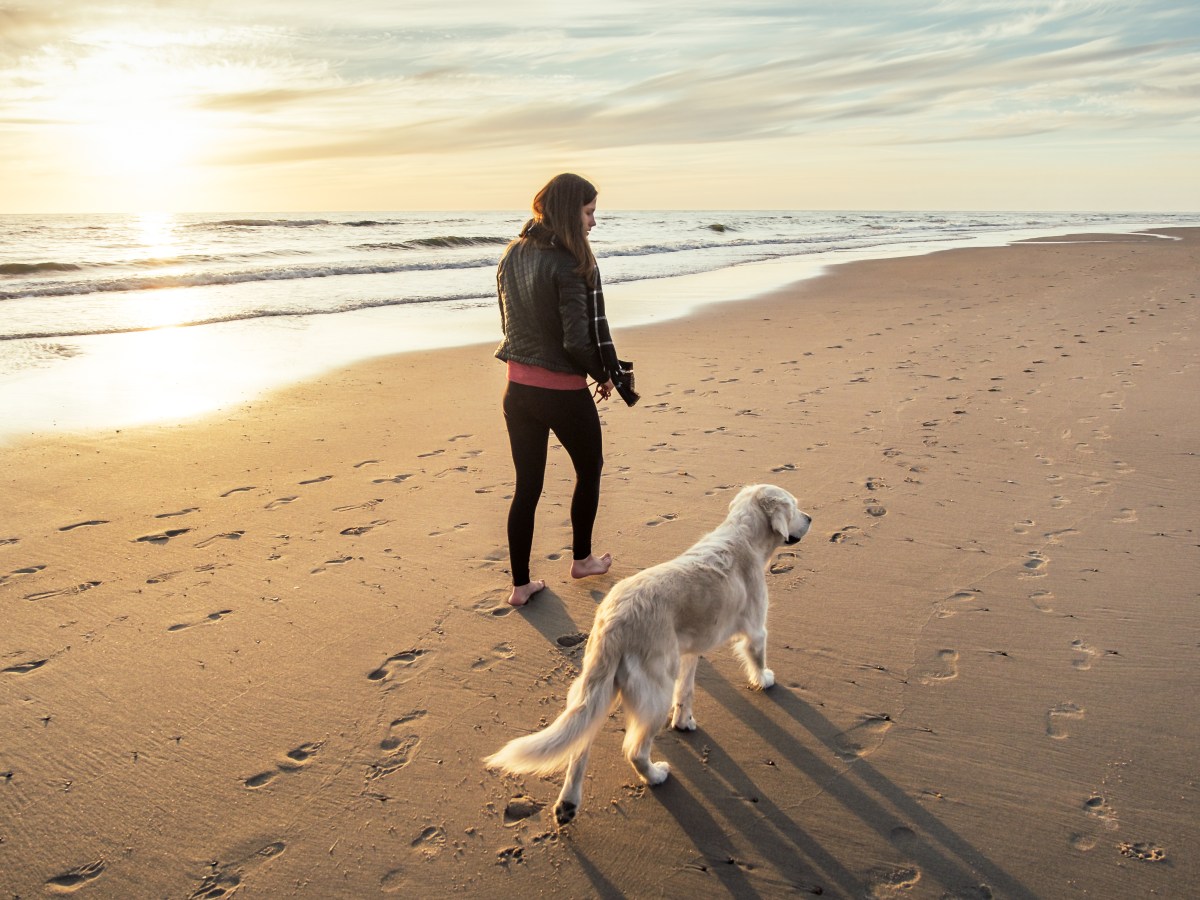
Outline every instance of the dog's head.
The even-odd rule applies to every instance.
[[[739,503],[747,503],[757,505],[762,511],[772,531],[776,533],[784,544],[791,545],[797,543],[805,536],[811,524],[811,517],[799,509],[797,501],[789,492],[775,485],[759,484],[744,487],[731,504],[731,510]]]

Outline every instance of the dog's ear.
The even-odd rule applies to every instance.
[[[777,532],[784,541],[789,540],[791,523],[796,513],[795,501],[784,492],[775,490],[766,490],[759,494],[759,501],[765,513],[773,531]]]

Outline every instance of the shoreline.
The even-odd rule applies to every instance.
[[[41,435],[68,435],[192,421],[227,412],[244,403],[356,363],[396,354],[490,343],[499,339],[493,299],[480,301],[389,306],[325,315],[275,316],[224,323],[49,340],[18,340],[1,349],[22,354],[24,361],[0,378],[0,404],[8,413],[0,423],[0,446]],[[788,257],[696,274],[605,285],[611,319],[622,329],[685,317],[713,303],[744,302],[813,278],[834,267],[865,260],[902,258],[964,248],[1000,246],[1025,240],[1050,239],[1068,233],[1065,229],[1015,229],[967,238]],[[1111,233],[1130,234],[1150,228],[1142,222]]]
[[[1111,897],[1180,895],[1200,880],[1193,780],[1197,673],[1197,420],[1200,356],[1196,348],[1200,229],[1169,229],[1175,241],[1125,235],[1090,243],[1035,242],[857,262],[751,300],[709,305],[692,315],[637,327],[613,326],[623,356],[636,361],[641,404],[603,406],[606,463],[596,547],[616,557],[607,577],[568,578],[571,467],[553,450],[535,536],[533,574],[548,586],[522,610],[508,609],[504,520],[513,477],[499,405],[504,368],[477,346],[394,355],[340,369],[199,421],[17,441],[0,476],[0,599],[7,625],[0,637],[0,889],[22,896],[72,886],[118,896],[187,896],[219,891],[335,896],[557,893],[594,896]],[[676,554],[718,523],[738,486],[772,480],[794,492],[815,521],[807,539],[773,557],[767,659],[778,681],[770,692],[749,692],[734,654],[718,650],[700,662],[695,734],[660,733],[655,754],[673,766],[664,786],[643,788],[620,756],[620,714],[596,739],[580,817],[562,834],[551,828],[556,779],[498,777],[480,759],[561,710],[598,601],[616,580]]]

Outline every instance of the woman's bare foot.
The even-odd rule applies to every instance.
[[[570,573],[572,577],[577,579],[607,573],[612,563],[612,557],[610,553],[605,553],[600,558],[590,554],[587,558],[580,560],[573,560]]]
[[[512,606],[517,607],[525,605],[533,595],[545,588],[545,582],[542,580],[533,580],[523,585],[514,587],[510,596],[507,601]]]

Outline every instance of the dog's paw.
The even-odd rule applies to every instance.
[[[577,811],[577,805],[569,801],[559,801],[554,808],[555,819],[559,827],[565,826],[571,822],[575,818]]]
[[[685,715],[681,710],[677,708],[672,716],[671,727],[676,730],[685,731],[694,731],[698,728],[696,721],[691,713]]]
[[[752,686],[758,690],[765,690],[771,688],[775,683],[775,678],[772,670],[768,669],[763,669],[757,678],[752,681]]]
[[[647,784],[652,786],[661,784],[666,781],[670,773],[670,768],[669,763],[663,761],[661,762],[655,762],[650,764],[644,777]]]

